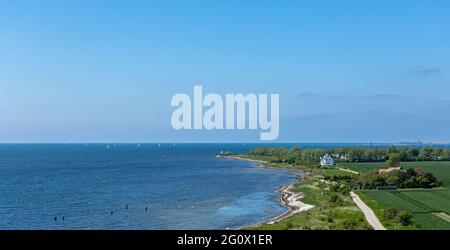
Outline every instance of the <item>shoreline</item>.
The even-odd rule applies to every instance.
[[[236,160],[244,161],[249,162],[253,162],[257,163],[256,166],[261,167],[263,167],[263,164],[267,164],[268,162],[260,160],[257,160],[251,159],[235,156],[222,156],[218,155],[217,158],[222,158]]]
[[[248,162],[252,162],[256,163],[256,165],[251,167],[263,168],[268,169],[272,169],[283,170],[291,172],[296,176],[298,177],[300,174],[300,173],[304,173],[304,171],[300,169],[289,168],[270,166],[264,166],[264,164],[269,164],[269,162],[265,161],[252,159],[235,156],[215,156],[218,158],[228,159],[242,161]],[[282,189],[281,188],[277,189],[278,190]],[[297,182],[299,182],[298,179]]]
[[[263,165],[269,163],[265,161],[251,159],[235,156],[218,156],[218,158],[223,158],[250,162],[254,162],[256,163],[255,167],[276,169],[283,170],[287,170],[293,173],[296,177],[296,183],[284,185],[275,191],[280,193],[282,195],[278,200],[279,204],[288,209],[284,212],[269,219],[254,224],[243,226],[236,229],[257,227],[264,224],[273,224],[291,216],[300,212],[306,211],[310,209],[315,207],[315,206],[301,202],[302,201],[298,200],[304,197],[304,193],[300,192],[296,193],[289,190],[294,187],[294,185],[302,181],[300,180],[298,172],[301,170],[276,167],[267,167]]]
[[[300,212],[306,211],[310,209],[315,207],[315,206],[301,202],[299,199],[303,198],[304,194],[302,192],[296,193],[289,190],[295,185],[291,184],[283,186],[276,191],[281,193],[281,197],[278,200],[280,204],[288,209],[288,210],[270,219],[266,220],[250,225],[245,226],[238,229],[245,228],[250,228],[257,227],[264,224],[274,224],[282,220]]]

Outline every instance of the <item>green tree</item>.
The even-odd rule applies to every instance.
[[[387,185],[391,186],[395,186],[398,185],[399,181],[399,178],[397,173],[394,172],[392,173],[387,176],[385,181]]]
[[[386,162],[389,168],[390,167],[399,167],[400,165],[400,155],[398,154],[389,154],[388,156],[388,160]]]
[[[407,226],[411,224],[412,222],[412,215],[409,211],[403,210],[399,212],[398,213],[396,217],[396,221],[404,226]]]

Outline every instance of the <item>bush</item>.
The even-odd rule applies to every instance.
[[[411,224],[412,222],[412,215],[409,211],[403,210],[399,212],[398,213],[396,217],[396,222],[397,222],[403,225],[403,226],[407,226]]]
[[[344,229],[348,230],[352,230],[356,229],[357,223],[358,222],[354,219],[347,219],[349,220],[345,220],[342,224]]]
[[[333,221],[334,221],[332,216],[328,216],[327,219],[327,223],[333,223]]]
[[[333,203],[335,203],[339,201],[339,196],[336,194],[332,194],[330,197],[330,201]]]
[[[390,219],[392,220],[396,218],[398,213],[398,210],[395,208],[388,208],[384,211],[384,215],[386,219]]]
[[[350,186],[346,185],[341,185],[339,191],[340,189],[340,193],[344,195],[347,195],[352,189]]]
[[[340,185],[338,184],[333,184],[330,186],[330,190],[334,192],[338,192],[340,187]]]

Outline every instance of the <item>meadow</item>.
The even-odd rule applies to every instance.
[[[374,210],[377,215],[388,228],[394,229],[398,229],[396,224],[391,222],[384,218],[384,209],[389,208],[395,208],[410,211],[413,215],[414,226],[418,229],[450,229],[450,193],[450,161],[429,161],[427,162],[406,162],[402,163],[402,168],[412,168],[419,167],[431,172],[444,184],[444,187],[431,189],[404,189],[392,191],[387,191],[365,190],[359,193],[364,197],[362,197]],[[386,167],[386,163],[339,163],[338,166],[360,172],[366,172],[373,171],[380,168]]]
[[[304,197],[300,200],[315,207],[311,209],[300,213],[297,213],[274,224],[264,224],[257,227],[249,227],[244,229],[273,230],[288,230],[292,229],[313,230],[366,230],[371,228],[365,219],[361,211],[352,200],[347,190],[336,190],[331,188],[332,184],[324,181],[325,176],[342,175],[352,175],[336,169],[315,169],[309,173],[305,180],[296,184],[291,191],[304,193]]]

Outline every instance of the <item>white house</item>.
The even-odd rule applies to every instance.
[[[324,155],[324,156],[320,158],[320,165],[323,167],[330,167],[334,166],[335,163],[333,158],[328,154]]]

